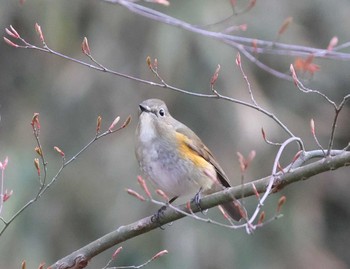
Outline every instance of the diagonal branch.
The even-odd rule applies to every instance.
[[[143,6],[138,4],[133,1],[123,0],[102,0],[105,2],[113,4],[118,4],[137,14],[159,22],[178,27],[185,30],[222,41],[229,44],[241,52],[243,48],[251,53],[264,54],[275,54],[289,56],[307,57],[311,54],[318,58],[323,58],[350,61],[350,53],[342,53],[338,51],[349,46],[348,42],[333,48],[333,50],[321,49],[311,47],[281,43],[273,41],[269,41],[231,35],[220,32],[209,31],[200,27],[175,18],[155,10]]]
[[[105,235],[61,259],[49,267],[52,269],[81,268],[87,266],[89,260],[105,250],[127,240],[155,229],[168,223],[175,221],[185,216],[173,209],[167,208],[159,222],[151,222],[152,215],[125,226],[121,226],[116,230]],[[320,160],[295,169],[291,169],[289,173],[279,174],[275,183],[277,186],[276,190],[280,190],[284,187],[292,183],[308,179],[313,176],[328,171],[333,170],[350,165],[350,152],[345,151],[335,156],[329,156]],[[260,193],[265,192],[268,184],[270,180],[270,176],[244,184],[237,186],[203,197],[201,201],[201,209],[204,210],[232,200],[236,197],[241,197],[242,193],[246,197],[255,195],[257,190]],[[189,213],[189,211],[186,204],[179,206],[179,209]],[[198,206],[192,205],[191,211],[198,212]]]

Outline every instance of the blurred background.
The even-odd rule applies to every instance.
[[[52,148],[58,145],[70,158],[94,137],[97,115],[103,118],[102,128],[106,130],[117,115],[124,119],[131,113],[133,120],[126,129],[99,140],[62,173],[60,178],[40,200],[19,216],[0,238],[0,268],[19,268],[22,260],[27,260],[27,268],[37,268],[40,262],[51,263],[122,225],[128,224],[156,212],[155,205],[140,202],[126,194],[125,188],[131,188],[141,192],[136,180],[139,170],[134,155],[134,133],[137,122],[139,102],[148,98],[159,98],[166,101],[173,116],[195,130],[216,156],[234,185],[239,184],[241,176],[236,155],[237,150],[246,156],[252,150],[258,152],[245,177],[246,182],[270,174],[274,157],[278,149],[266,144],[261,137],[262,126],[271,141],[285,141],[286,133],[270,119],[254,110],[220,100],[204,99],[144,85],[130,80],[96,71],[51,55],[32,50],[15,49],[0,41],[0,160],[10,157],[5,178],[5,187],[15,192],[5,204],[1,217],[8,220],[24,203],[33,198],[39,187],[33,160],[37,156],[34,151],[35,143],[30,124],[34,112],[40,113],[41,129],[40,137],[48,163],[49,179],[55,175],[61,164],[61,158]],[[273,216],[280,195],[286,195],[288,201],[283,209],[284,217],[265,226],[250,236],[243,230],[229,230],[199,222],[187,218],[123,243],[123,249],[113,266],[138,265],[165,248],[171,253],[152,263],[148,268],[350,268],[350,226],[349,167],[316,176],[310,180],[292,185],[270,197],[265,208],[268,217]],[[34,26],[37,21],[41,26],[48,44],[51,48],[75,58],[88,61],[81,52],[81,43],[85,35],[88,39],[93,56],[101,63],[113,70],[149,80],[155,79],[149,70],[145,60],[147,56],[158,59],[159,72],[168,84],[199,93],[210,93],[210,79],[218,64],[222,66],[216,88],[223,94],[249,102],[247,86],[235,63],[236,51],[223,43],[139,16],[120,6],[107,4],[102,1],[83,0],[77,1],[31,0],[22,5],[17,1],[1,1],[0,6],[0,28],[3,34],[10,23],[28,41],[40,45]],[[212,25],[209,29],[221,31],[227,26],[247,24],[247,32],[236,31],[232,34],[267,40],[275,40],[282,22],[289,16],[293,17],[293,22],[279,41],[287,43],[326,48],[331,38],[337,35],[340,43],[349,41],[350,6],[348,1],[307,0],[302,2],[266,0],[258,2],[250,12],[234,17],[224,25]],[[297,135],[303,139],[308,150],[317,148],[310,132],[309,124],[311,117],[315,120],[318,137],[323,146],[327,147],[334,112],[332,107],[318,96],[304,94],[296,90],[293,83],[275,78],[242,57],[243,65],[257,100],[262,107],[273,113]],[[192,0],[188,1],[171,1],[170,7],[141,3],[196,25],[211,25],[233,14],[229,1]],[[318,89],[338,103],[349,91],[349,62],[316,59],[315,63],[322,68],[313,76],[305,75],[307,86]],[[348,104],[341,115],[337,126],[335,148],[344,148],[349,141],[350,116]],[[295,58],[269,55],[261,55],[259,59],[287,74]],[[102,268],[110,258],[117,246],[93,259],[88,268]],[[285,165],[298,149],[292,145],[286,153]],[[217,209],[210,209],[209,216],[219,220],[223,219]],[[248,1],[237,1],[238,6],[242,8],[248,5]],[[256,203],[255,198],[245,200],[247,204]]]

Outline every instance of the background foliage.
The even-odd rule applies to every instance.
[[[41,113],[41,139],[49,161],[49,175],[54,175],[62,162],[52,146],[59,146],[68,156],[74,154],[94,136],[96,117],[101,114],[106,129],[118,114],[123,118],[131,114],[134,120],[126,130],[101,140],[65,171],[57,183],[41,200],[19,217],[0,239],[0,262],[2,268],[18,268],[22,260],[27,260],[28,268],[36,268],[40,262],[50,263],[109,231],[155,212],[155,206],[140,203],[125,193],[125,188],[138,189],[136,178],[139,172],[134,155],[134,131],[137,123],[138,105],[144,99],[156,97],[166,101],[172,114],[196,131],[218,158],[234,185],[240,182],[239,166],[236,157],[237,150],[246,155],[253,149],[258,151],[246,181],[268,175],[277,149],[265,144],[259,131],[263,126],[271,140],[283,141],[285,133],[270,120],[255,111],[222,101],[201,99],[139,84],[135,82],[98,72],[52,56],[29,50],[18,50],[0,42],[0,160],[9,155],[10,162],[6,172],[6,187],[14,190],[14,194],[6,204],[3,213],[5,219],[34,195],[38,187],[36,173],[33,163],[35,143],[29,123],[34,112]],[[284,211],[285,217],[266,226],[249,237],[243,231],[231,231],[185,219],[163,230],[157,230],[125,243],[116,265],[140,264],[162,249],[166,249],[171,253],[153,263],[153,268],[350,268],[348,252],[350,241],[349,223],[350,219],[348,169],[341,169],[292,186],[281,192],[288,197]],[[219,63],[221,68],[217,89],[226,95],[248,100],[247,87],[234,62],[236,52],[225,44],[138,16],[119,6],[97,1],[55,1],[29,0],[22,7],[15,1],[0,2],[0,29],[13,25],[27,40],[39,42],[34,29],[36,21],[42,26],[48,46],[77,58],[84,59],[80,45],[84,36],[88,37],[93,56],[111,69],[149,79],[154,78],[145,62],[146,57],[158,58],[159,70],[164,79],[170,84],[196,92],[209,93],[209,80]],[[233,33],[273,41],[285,17],[292,16],[294,21],[280,41],[284,42],[325,48],[332,37],[337,35],[341,43],[349,40],[348,28],[350,7],[347,1],[330,2],[309,0],[301,2],[267,0],[258,2],[250,12],[233,18],[230,24],[248,23],[248,31]],[[315,119],[319,141],[327,145],[334,111],[318,97],[299,93],[291,82],[279,80],[261,70],[243,58],[243,63],[259,103],[277,116],[305,141],[307,149],[317,148],[309,131],[310,117]],[[173,1],[169,7],[146,4],[170,15],[197,25],[205,25],[217,22],[231,14],[229,1],[194,0],[190,1]],[[322,69],[306,82],[310,87],[319,89],[335,100],[340,100],[349,90],[348,62],[316,60]],[[341,114],[337,132],[336,147],[342,148],[349,142],[349,105]],[[267,55],[259,56],[273,66],[287,73],[294,58]],[[91,261],[91,268],[100,268],[109,260],[112,250]],[[274,195],[267,206],[272,215],[279,195]],[[217,210],[213,209],[209,213],[221,218]],[[220,25],[210,29],[222,30]],[[237,1],[244,7],[245,2]]]

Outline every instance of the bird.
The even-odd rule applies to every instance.
[[[146,179],[151,182],[153,186],[161,190],[169,197],[171,203],[181,196],[197,194],[197,198],[202,194],[206,195],[223,190],[230,187],[229,180],[214,156],[208,148],[194,132],[184,124],[172,117],[164,101],[157,99],[147,99],[139,104],[139,120],[136,130],[135,153],[141,172]],[[226,213],[234,220],[239,221],[242,217],[242,207],[239,201],[235,199],[234,201],[224,203],[221,205]]]

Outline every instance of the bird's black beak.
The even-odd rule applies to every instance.
[[[150,112],[151,111],[149,107],[145,105],[141,104],[139,105],[140,113],[145,112]]]

